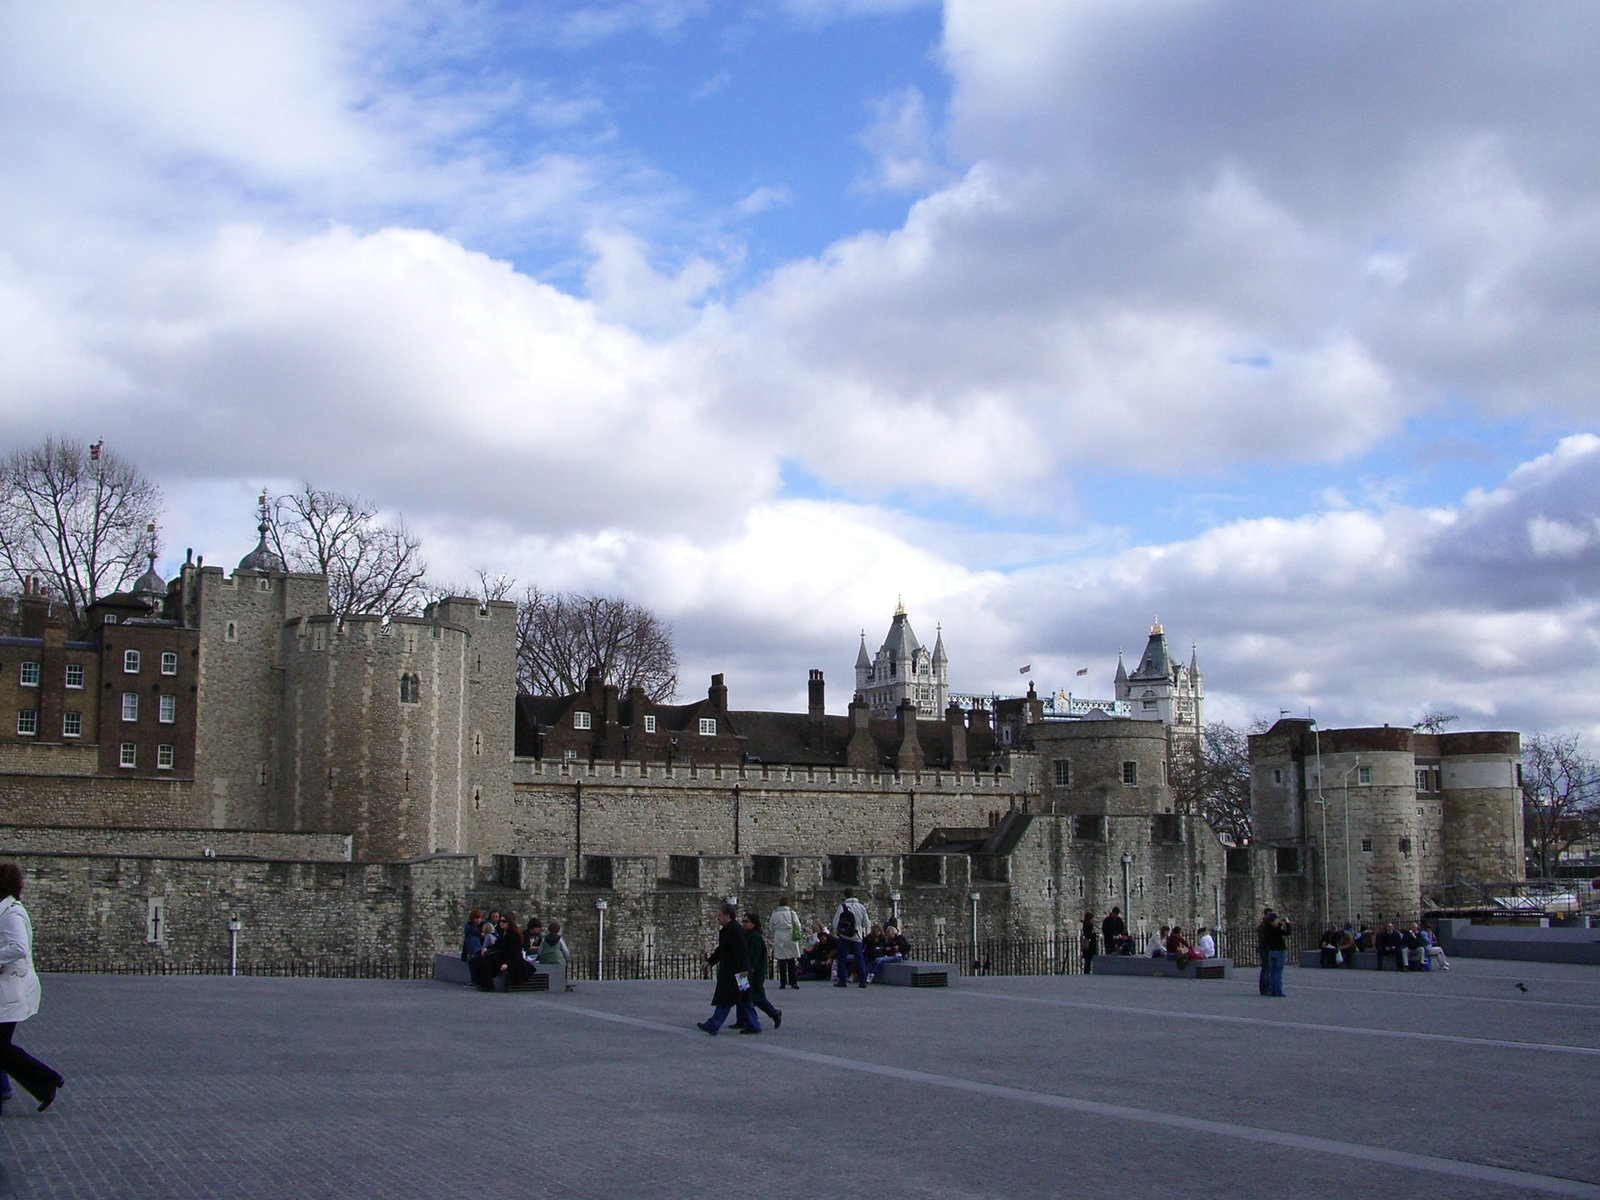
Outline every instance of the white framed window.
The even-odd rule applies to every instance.
[[[124,650],[123,659],[123,672],[129,674],[138,674],[141,666],[141,656],[139,650]]]
[[[19,710],[17,716],[17,735],[22,736],[35,736],[38,731],[38,710]]]
[[[160,663],[160,673],[165,676],[176,676],[178,667],[178,657],[176,652],[168,651],[162,653]]]
[[[85,687],[85,676],[84,665],[77,663],[70,663],[65,666],[64,684],[67,689],[80,690]]]
[[[1122,783],[1129,786],[1136,786],[1138,782],[1138,765],[1136,761],[1128,760],[1122,763]]]
[[[270,578],[263,577],[259,577],[256,582],[256,586],[258,591],[266,592],[271,590],[272,584]]]
[[[130,692],[122,694],[121,703],[121,719],[125,722],[134,722],[138,720],[139,706],[139,698],[137,694]]]
[[[160,695],[158,703],[158,719],[160,723],[170,724],[175,722],[176,716],[176,697],[172,695]]]
[[[82,712],[63,712],[63,737],[80,737],[82,733]]]
[[[573,716],[573,728],[580,730],[589,730],[592,726],[592,717],[590,713],[585,711],[576,711]]]
[[[1056,786],[1065,787],[1071,785],[1071,776],[1070,759],[1054,760],[1054,780]]]
[[[1358,783],[1362,785],[1370,785],[1372,781],[1372,777],[1371,768],[1367,766],[1362,766],[1358,768]]]
[[[1158,701],[1151,699],[1146,699],[1142,701],[1142,709],[1148,711],[1157,709],[1158,705]]]
[[[173,745],[167,744],[160,744],[157,749],[157,758],[156,765],[158,769],[169,770],[174,769],[175,757],[175,750]]]
[[[715,719],[709,718],[699,718],[699,733],[703,736],[715,736],[717,732],[717,723]]]
[[[653,715],[646,715],[644,718],[644,730],[648,733],[653,733],[657,731],[657,717]]]
[[[21,662],[20,667],[20,673],[19,682],[22,687],[37,687],[40,683],[40,664],[36,662]]]
[[[135,743],[121,743],[119,755],[119,767],[124,768],[137,768],[137,747]]]

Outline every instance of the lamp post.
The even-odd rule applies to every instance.
[[[1133,860],[1131,853],[1125,851],[1120,858],[1123,872],[1123,907],[1126,912],[1131,912],[1131,867]]]
[[[980,898],[980,892],[972,891],[969,897],[971,904],[972,947],[974,974],[977,973],[980,961],[978,954],[978,906]]]
[[[1321,837],[1319,848],[1324,897],[1323,916],[1324,927],[1331,922],[1327,855],[1326,802],[1322,786],[1322,766],[1320,754],[1320,731],[1313,720],[1313,730],[1316,746],[1317,797],[1321,818]],[[1348,858],[1348,837],[1346,847]]]
[[[1353,897],[1351,887],[1351,847],[1349,827],[1349,776],[1360,769],[1359,756],[1356,756],[1353,766],[1343,773],[1344,807],[1345,876],[1347,923],[1353,919],[1351,908]]]
[[[899,918],[899,905],[901,898],[901,894],[896,891],[890,893],[891,909],[891,915],[898,925]]]
[[[242,923],[238,913],[232,913],[227,924],[230,935],[230,976],[237,976],[237,957],[238,935],[242,928]]]
[[[598,914],[597,969],[597,983],[604,980],[603,968],[605,918],[608,902],[605,898],[598,898],[595,903]]]

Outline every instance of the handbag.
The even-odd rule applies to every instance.
[[[740,972],[735,975],[738,988],[741,993],[750,990],[750,978],[748,972]]]

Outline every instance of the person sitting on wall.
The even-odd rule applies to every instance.
[[[1409,970],[1422,971],[1427,969],[1426,958],[1422,941],[1418,935],[1415,926],[1409,927],[1402,926],[1400,930],[1402,941],[1402,961]]]
[[[867,974],[871,973],[870,964],[877,958],[883,956],[886,936],[883,926],[874,921],[862,944],[863,963],[867,964]]]
[[[1336,943],[1339,953],[1342,957],[1341,966],[1348,968],[1354,968],[1356,964],[1356,957],[1358,950],[1356,939],[1350,928],[1346,926],[1338,930]]]
[[[531,967],[535,967],[538,961],[538,955],[544,934],[542,922],[538,918],[534,917],[529,919],[523,931],[523,958]]]
[[[1359,951],[1368,951],[1375,949],[1375,936],[1371,926],[1363,923],[1354,937]]]
[[[1398,970],[1404,970],[1406,966],[1405,952],[1403,939],[1393,922],[1388,922],[1376,938],[1377,963],[1376,969],[1382,971],[1384,959],[1392,955],[1396,961]]]
[[[814,923],[815,934],[811,943],[801,955],[799,969],[800,978],[811,980],[828,980],[835,948],[832,934],[819,922]]]
[[[882,950],[879,956],[869,962],[867,979],[869,983],[873,982],[885,963],[904,960],[910,953],[909,943],[901,933],[897,921],[891,919],[886,926]]]
[[[1101,928],[1104,950],[1106,954],[1132,954],[1132,947],[1125,921],[1121,914],[1120,906],[1114,906],[1102,922]]]
[[[1340,954],[1338,946],[1339,932],[1335,926],[1329,925],[1321,936],[1320,943],[1320,967],[1325,968],[1330,968],[1338,966],[1340,962]]]
[[[1420,924],[1417,928],[1417,935],[1423,946],[1424,961],[1430,964],[1437,963],[1444,971],[1450,971],[1450,966],[1444,950],[1438,943],[1436,938],[1430,930]]]
[[[1181,927],[1174,925],[1169,932],[1165,947],[1167,957],[1183,963],[1198,960],[1203,957],[1181,933]]]
[[[1198,938],[1196,947],[1203,959],[1213,959],[1218,957],[1216,942],[1206,926],[1201,926],[1198,930]]]
[[[1166,958],[1166,942],[1170,932],[1170,926],[1161,925],[1158,932],[1152,934],[1147,943],[1146,952],[1149,957],[1158,958]]]

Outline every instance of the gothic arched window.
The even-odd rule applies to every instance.
[[[400,702],[404,704],[415,704],[420,702],[420,678],[415,672],[401,675],[400,682]]]

